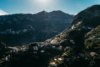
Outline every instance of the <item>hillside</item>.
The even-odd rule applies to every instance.
[[[75,16],[71,24],[68,29],[65,30],[54,37],[51,38],[46,40],[43,42],[33,42],[29,44],[21,46],[10,47],[6,47],[5,50],[5,51],[2,55],[1,59],[0,60],[0,66],[3,67],[29,67],[27,66],[34,67],[75,67],[100,67],[100,34],[100,23],[99,19],[100,17],[97,18],[97,15],[95,16],[93,15],[97,14],[99,15],[99,10],[100,10],[98,6],[100,6],[100,5],[94,5],[82,11]],[[87,15],[90,14],[91,14],[91,16]],[[83,20],[80,22],[78,21]],[[41,12],[40,14],[42,15]],[[33,28],[32,29],[33,31]]]
[[[100,17],[100,11],[99,13],[100,9],[100,5],[94,5],[90,7],[89,7],[86,9],[78,13],[74,18],[69,28],[64,31],[61,35],[60,39],[67,39],[74,40],[75,44],[78,45],[79,48],[80,46],[83,47],[84,47],[84,38],[85,34],[99,25],[100,25],[100,19],[99,21]]]
[[[100,52],[100,25],[98,26],[94,29],[88,32],[85,36],[86,40],[85,38],[85,46],[88,50],[93,51]]]
[[[7,46],[12,46],[23,45],[33,42],[41,42],[49,38],[53,37],[60,32],[69,27],[71,20],[72,22],[73,16],[74,15],[70,15],[61,11],[53,11],[49,13],[45,11],[41,11],[43,12],[40,12],[36,14],[14,14],[10,15],[0,16],[0,40],[7,44]]]

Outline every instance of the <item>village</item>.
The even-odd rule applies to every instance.
[[[83,58],[88,59],[92,61],[93,61],[93,58],[95,55],[100,56],[95,52],[87,52],[85,51],[81,53],[77,53],[79,54],[77,55],[73,52],[72,51],[73,48],[74,50],[75,46],[68,46],[66,43],[66,46],[63,46],[62,43],[63,42],[67,41],[67,39],[61,40],[59,45],[56,40],[59,39],[60,35],[56,35],[56,37],[52,40],[53,39],[48,39],[44,42],[36,42],[26,45],[24,45],[20,47],[12,47],[8,46],[7,49],[10,49],[10,54],[6,56],[3,58],[2,57],[2,61],[7,61],[15,59],[13,60],[19,60],[24,53],[28,55],[30,55],[35,58],[39,59],[40,57],[44,57],[43,58],[47,56],[48,57],[50,58],[53,57],[52,61],[50,61],[50,66],[57,67],[57,65],[58,65],[66,61],[66,60],[69,61],[73,61],[76,57],[76,59]],[[74,40],[68,40],[74,45],[75,44]],[[94,36],[93,37],[94,39]],[[56,57],[57,56],[59,57]]]

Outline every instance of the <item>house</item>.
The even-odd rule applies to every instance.
[[[81,21],[76,24],[77,25],[79,25],[83,22]]]
[[[58,59],[53,59],[56,61]]]
[[[55,48],[55,46],[52,46],[52,48]]]
[[[52,62],[49,64],[55,67],[57,66],[56,62]]]
[[[68,50],[72,47],[68,46],[64,48],[64,51]]]
[[[10,53],[12,53],[12,50],[10,50]]]
[[[59,46],[60,51],[62,48],[62,46]]]
[[[33,49],[38,50],[38,44],[36,43],[31,43],[29,46],[30,51],[31,50],[35,50]]]
[[[43,46],[44,45],[40,45],[41,49]]]
[[[71,28],[73,30],[75,28],[74,24]]]
[[[70,40],[70,42],[75,42],[72,40]]]
[[[38,47],[37,46],[33,46],[33,50],[38,50]]]
[[[92,39],[100,39],[100,37],[93,36]]]
[[[62,58],[58,58],[58,61],[62,62],[64,60]]]
[[[73,40],[70,40],[71,43],[75,44]]]
[[[56,35],[57,38],[61,37],[59,36],[61,35]]]
[[[38,48],[40,45],[41,44],[37,42]]]
[[[42,50],[41,49],[41,53],[44,53],[46,51]]]
[[[8,59],[6,56],[5,60],[7,61]]]
[[[94,39],[97,37],[95,36],[91,37]]]
[[[96,55],[96,52],[90,52],[91,57],[92,56]]]
[[[6,61],[10,59],[10,55],[8,55],[7,57],[6,55],[6,59],[5,57]]]
[[[47,39],[46,42],[50,43],[51,41],[51,39]]]
[[[69,50],[69,48],[64,48],[64,52],[65,51]]]

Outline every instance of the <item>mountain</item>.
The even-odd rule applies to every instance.
[[[80,47],[84,47],[84,39],[85,41],[84,37],[85,39],[85,34],[99,25],[100,25],[100,5],[94,5],[90,7],[89,7],[86,9],[78,13],[74,18],[69,28],[67,29],[63,32],[62,33],[60,36],[61,36],[60,39],[67,39],[74,40],[75,44],[79,47],[80,45]]]
[[[21,46],[9,47],[4,48],[3,52],[0,59],[0,67],[75,67],[100,67],[100,33],[100,22],[99,18],[100,5],[94,5],[82,11],[75,16],[71,24],[68,29],[65,30],[59,34],[54,37],[51,38],[46,40],[43,42],[36,42]],[[40,14],[41,16],[45,15],[42,13],[48,13],[44,11],[37,14]],[[30,28],[35,31],[34,27],[31,26],[29,26],[29,30]],[[2,42],[3,46],[5,45]],[[31,15],[28,17],[32,17]],[[58,14],[59,14],[59,10],[58,13],[56,12]],[[40,19],[43,18],[42,16]],[[52,11],[51,14],[53,14]],[[55,13],[55,11],[53,12]]]
[[[53,42],[51,40],[51,43],[58,43],[56,44],[61,46],[63,46],[61,47],[65,50],[64,51],[61,55],[54,56],[54,59],[51,58],[50,62],[52,63],[48,65],[51,67],[54,65],[56,67],[75,67],[73,66],[80,67],[98,67],[100,66],[99,61],[100,63],[100,5],[94,5],[90,7],[89,7],[82,11],[77,14],[74,18],[71,24],[68,29],[64,30],[62,33],[58,34],[59,36],[60,37],[56,36],[53,38]]]
[[[77,14],[74,18],[72,22],[70,27],[73,26],[78,27],[76,26],[80,25],[88,27],[92,27],[93,28],[97,26],[98,24],[99,26],[100,19],[99,21],[100,17],[100,5],[94,5],[90,7],[89,7],[86,9]]]
[[[72,15],[70,15],[61,11],[54,11],[47,13],[49,12],[43,11],[41,12],[40,12],[36,14],[16,14],[8,15],[0,16],[0,40],[4,42],[6,45],[7,43],[7,46],[23,45],[27,44],[31,42],[41,42],[49,38],[53,37],[60,32],[69,27],[70,23],[72,20],[74,16]]]

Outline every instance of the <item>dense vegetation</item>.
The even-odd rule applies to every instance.
[[[85,41],[85,45],[87,49],[98,52],[100,52],[100,25],[98,26],[94,29],[87,33],[85,37],[86,37]]]

